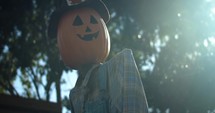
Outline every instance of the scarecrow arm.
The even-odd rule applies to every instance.
[[[112,111],[109,112],[113,113],[140,113],[148,113],[148,107],[146,98],[145,94],[140,75],[138,70],[131,50],[127,49],[126,49],[113,58],[110,62],[111,65],[110,65],[108,69],[109,74],[108,75],[109,77],[110,105]]]

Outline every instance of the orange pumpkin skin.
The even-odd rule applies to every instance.
[[[62,17],[59,23],[58,28],[57,37],[58,45],[61,56],[64,63],[71,68],[75,69],[79,69],[81,66],[89,64],[96,64],[104,62],[108,55],[110,50],[110,39],[108,31],[105,23],[101,17],[94,9],[88,8],[80,8],[82,9],[77,9],[69,12]]]

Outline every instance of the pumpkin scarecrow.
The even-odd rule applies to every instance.
[[[105,5],[101,0],[61,0],[61,2],[57,8],[52,14],[50,18],[50,22],[48,28],[48,36],[51,38],[57,38],[58,47],[63,61],[68,67],[78,70],[79,74],[75,87],[71,90],[70,95],[70,100],[72,113],[148,113],[148,107],[143,86],[141,80],[136,64],[134,60],[132,52],[130,49],[126,49],[120,52],[108,61],[105,61],[109,53],[110,47],[110,39],[106,24],[109,21],[110,17],[108,10]]]

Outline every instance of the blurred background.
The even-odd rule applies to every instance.
[[[111,19],[107,25],[110,33],[111,43],[111,49],[110,58],[118,52],[125,48],[129,48],[133,50],[134,56],[140,72],[148,101],[150,113],[215,113],[215,0],[104,0],[110,11]],[[59,0],[1,0],[0,3],[0,93],[19,96],[27,98],[56,102],[62,104],[64,113],[69,112],[68,96],[70,91],[74,85],[77,78],[76,71],[65,67],[59,57],[59,53],[56,44],[56,39],[48,39],[46,33],[49,15],[55,9],[58,4]]]

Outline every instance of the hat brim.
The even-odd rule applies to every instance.
[[[108,20],[109,22],[110,16],[109,12],[105,4],[100,0],[96,0],[90,1],[90,0],[83,3],[77,5],[65,7],[64,8],[60,8],[53,12],[50,17],[48,28],[48,37],[51,38],[56,38],[57,32],[57,28],[60,20],[63,15],[72,10],[84,7],[89,7],[95,9],[100,15],[107,24]]]

